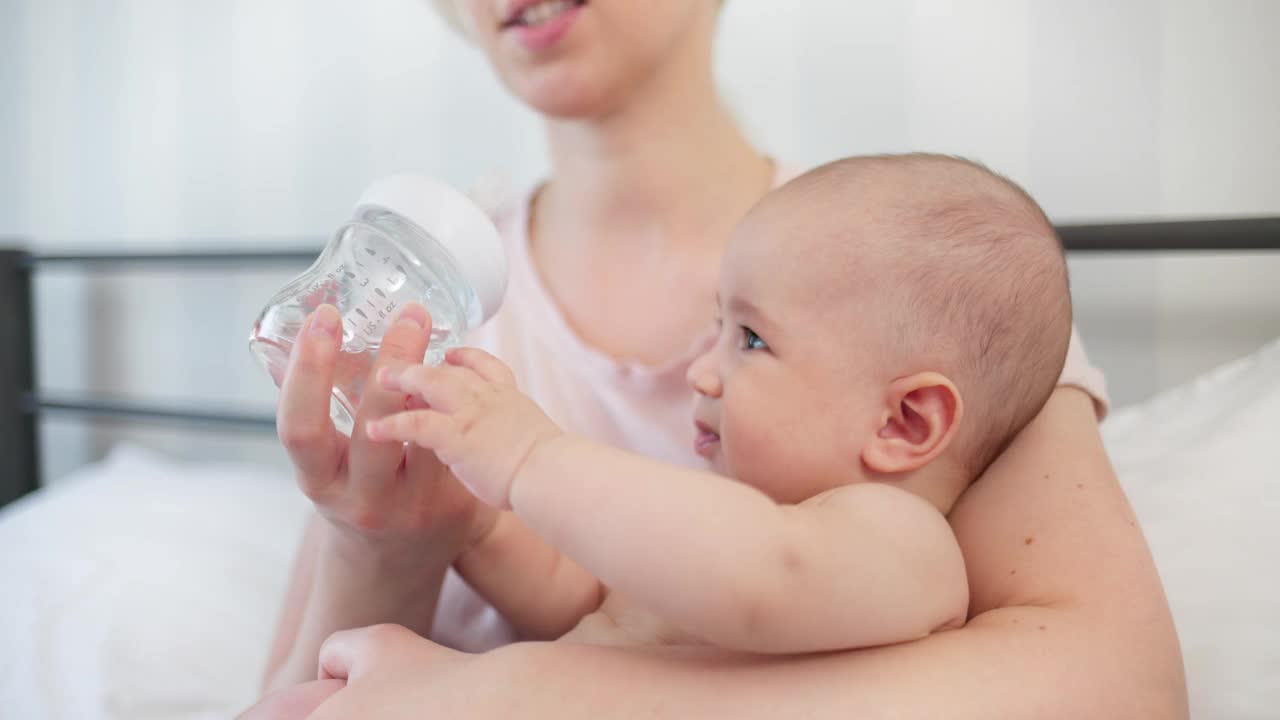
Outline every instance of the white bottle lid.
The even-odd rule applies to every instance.
[[[413,173],[401,173],[377,180],[365,190],[355,207],[377,207],[398,214],[424,230],[452,255],[464,277],[474,290],[481,305],[484,322],[492,317],[500,306],[507,286],[507,263],[503,244],[497,229],[487,215],[463,193],[440,181]]]

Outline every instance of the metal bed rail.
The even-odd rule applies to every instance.
[[[40,271],[69,269],[84,273],[131,272],[150,270],[213,271],[274,264],[293,266],[301,270],[315,258],[317,251],[266,247],[261,250],[196,250],[172,252],[34,254],[21,250],[19,240],[0,241],[0,264],[0,349],[0,392],[0,506],[36,489],[39,480],[38,419],[52,413],[130,421],[150,421],[256,432],[274,431],[273,417],[230,409],[192,408],[151,403],[141,399],[86,395],[55,395],[40,390],[35,373],[33,276]],[[1280,251],[1280,217],[1059,225],[1058,230],[1068,253],[1202,253]],[[301,247],[303,242],[289,242],[290,247]],[[319,248],[319,241],[307,245]]]

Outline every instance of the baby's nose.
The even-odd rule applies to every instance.
[[[695,359],[687,373],[686,379],[690,387],[698,394],[711,397],[718,397],[721,389],[719,375],[716,370],[712,352],[707,352]]]

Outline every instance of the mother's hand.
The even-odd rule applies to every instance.
[[[337,540],[382,554],[403,549],[413,554],[428,545],[438,549],[442,544],[460,549],[475,513],[476,500],[450,475],[430,450],[402,444],[370,441],[364,430],[367,422],[407,408],[407,395],[382,389],[373,376],[382,367],[398,368],[421,363],[429,341],[431,320],[423,306],[410,303],[387,330],[373,368],[369,369],[350,440],[336,431],[329,415],[331,393],[341,354],[341,318],[333,306],[323,305],[310,316],[297,340],[282,386],[277,421],[279,436],[297,470],[297,483],[336,532]]]
[[[326,700],[345,686],[342,680],[328,679],[313,681],[270,693],[238,716],[236,720],[305,720]]]
[[[368,374],[351,439],[337,432],[330,418],[330,399],[340,356],[340,317],[334,307],[322,306],[309,318],[295,344],[283,382],[277,422],[280,437],[297,470],[297,482],[323,519],[312,522],[299,550],[267,672],[267,689],[291,686],[313,676],[319,645],[334,631],[384,622],[399,622],[424,635],[429,634],[443,576],[469,538],[485,532],[494,519],[428,450],[397,443],[377,443],[363,432],[367,421],[408,407],[405,394],[386,391],[373,378],[381,367],[401,367],[422,362],[430,334],[430,317],[420,305],[408,305],[387,331],[374,367],[362,369]]]
[[[395,625],[379,625],[335,633],[326,640],[320,651],[320,675],[323,681],[342,680],[346,685],[320,705],[308,720],[328,720],[358,717],[373,720],[388,720],[434,718],[511,718],[519,704],[519,692],[508,692],[501,673],[488,672],[501,666],[488,661],[502,651],[483,655],[472,655],[449,649],[422,638],[406,628]]]

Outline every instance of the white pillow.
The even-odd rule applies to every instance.
[[[5,602],[0,624],[0,714],[12,718],[172,720],[229,718],[255,700],[284,590],[289,565],[309,506],[287,476],[240,464],[180,464],[136,448],[118,448],[105,460],[0,512],[0,582]]]
[[[1272,720],[1280,716],[1280,508],[1280,340],[1255,353],[1136,406],[1118,411],[1103,424],[1103,435],[1116,469],[1149,541],[1167,593],[1180,638],[1187,673],[1192,717],[1219,720]]]

